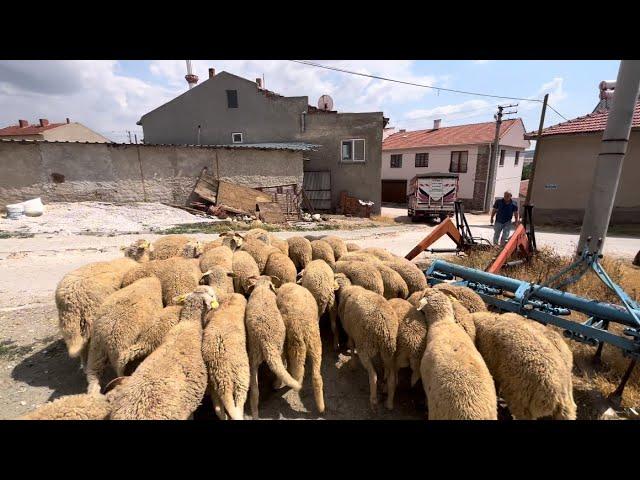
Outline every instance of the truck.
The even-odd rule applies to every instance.
[[[442,221],[448,217],[453,216],[455,207],[454,203],[457,199],[458,183],[458,173],[435,173],[418,174],[411,179],[408,190],[408,215],[414,223],[421,219],[437,217]]]

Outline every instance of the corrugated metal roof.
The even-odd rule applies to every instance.
[[[145,147],[177,147],[200,148],[225,149],[248,149],[271,150],[304,151],[313,151],[320,147],[320,145],[297,142],[271,142],[247,144],[224,144],[206,145],[184,144],[155,144],[141,143],[137,144],[123,143],[64,141],[30,140],[1,139],[0,137],[0,142],[6,143],[27,144],[41,143],[54,144],[89,144],[119,146],[133,146],[135,145]]]

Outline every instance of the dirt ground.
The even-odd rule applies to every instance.
[[[152,240],[160,236],[149,232],[154,229],[150,219],[141,219],[137,222],[146,233],[131,228],[131,221],[111,219],[109,228],[85,226],[82,215],[75,215],[74,221],[57,229],[33,232],[28,228],[9,230],[7,219],[0,219],[0,233],[20,231],[26,235],[35,234],[32,238],[0,238],[0,419],[15,418],[43,403],[64,395],[84,392],[87,384],[76,360],[69,358],[57,327],[57,314],[53,296],[56,285],[64,274],[86,263],[116,258],[121,255],[119,247],[140,238]],[[387,412],[382,405],[376,415],[370,411],[368,404],[368,380],[364,369],[345,354],[332,351],[326,319],[321,322],[324,346],[323,361],[326,411],[322,419],[424,419],[424,396],[419,385],[410,390],[408,372],[401,372],[394,412]],[[434,227],[429,225],[404,223],[402,209],[384,209],[380,227],[352,230],[322,231],[317,234],[334,234],[364,246],[383,247],[403,256]],[[300,394],[285,389],[277,391],[272,390],[270,373],[265,370],[261,376],[261,418],[311,419],[320,418],[315,412],[311,388],[308,377]],[[592,389],[576,383],[576,396],[580,418],[597,418],[607,404]],[[628,237],[609,237],[605,251],[608,255],[632,259],[640,247],[640,239]],[[570,254],[577,239],[577,234],[544,232],[538,235],[538,246],[553,245],[563,254]],[[486,217],[468,215],[473,233],[487,237],[492,233]],[[163,227],[194,221],[183,216],[177,221],[166,216],[160,223]],[[196,418],[211,418],[210,403],[205,401]],[[280,232],[282,237],[308,234],[304,232]],[[216,235],[196,234],[200,238],[212,240]],[[444,239],[435,246],[450,246],[449,239]]]

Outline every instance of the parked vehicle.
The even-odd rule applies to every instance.
[[[458,174],[454,173],[427,173],[417,175],[411,179],[409,186],[408,199],[408,216],[415,222],[420,219],[432,217],[438,217],[441,221],[445,219],[449,216],[453,216],[455,207],[454,203],[457,199],[458,183]]]

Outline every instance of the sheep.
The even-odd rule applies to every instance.
[[[244,251],[236,251],[233,255],[233,260],[232,267],[234,278],[234,289],[236,293],[249,294],[249,279],[260,276],[260,272],[257,264],[251,255]]]
[[[388,409],[392,409],[396,383],[394,360],[397,345],[398,319],[393,309],[382,296],[357,285],[352,285],[349,279],[343,274],[336,274],[336,280],[339,286],[338,295],[339,302],[338,311],[340,319],[349,339],[349,345],[356,350],[361,363],[368,372],[370,391],[370,405],[373,410],[377,410],[377,375],[371,359],[380,353],[384,367],[387,391],[387,399],[385,405]]]
[[[355,243],[351,242],[347,242],[346,244],[347,250],[348,252],[352,252],[357,251],[361,249],[361,247]]]
[[[516,419],[535,419],[549,416],[555,419],[575,420],[577,408],[573,398],[571,362],[567,362],[566,351],[558,349],[558,344],[542,334],[535,322],[516,315],[503,316],[487,312],[476,312],[471,315],[476,327],[476,344],[494,378],[498,392],[505,401]]]
[[[384,290],[383,295],[386,299],[399,298],[406,299],[409,293],[407,284],[403,279],[396,271],[385,265],[380,263],[373,263],[374,267],[379,271],[383,282],[383,288]]]
[[[266,276],[249,279],[250,296],[247,303],[245,319],[250,366],[250,405],[253,419],[257,419],[259,414],[258,409],[259,398],[258,371],[260,365],[264,360],[280,381],[295,390],[300,390],[301,386],[287,371],[283,363],[283,352],[286,335],[285,325],[277,306],[277,299],[272,277]]]
[[[107,399],[104,395],[98,394],[93,395],[87,394],[79,394],[75,395],[67,395],[47,403],[24,415],[18,418],[20,420],[105,420],[109,418],[111,408]]]
[[[300,274],[299,284],[311,292],[317,304],[319,319],[325,312],[329,312],[331,328],[333,336],[333,345],[336,350],[339,348],[339,336],[337,326],[337,308],[335,290],[339,289],[334,277],[334,273],[327,263],[322,260],[312,260]]]
[[[202,324],[209,310],[219,308],[213,289],[207,286],[199,286],[191,293],[179,296],[175,301],[183,305],[179,323],[170,329],[161,345],[142,362],[131,376],[125,378],[120,386],[112,392],[111,403],[111,419],[133,420],[138,419],[162,419],[179,420],[189,418],[201,403],[207,388],[207,371],[202,355]]]
[[[419,311],[410,303],[405,299],[395,298],[387,301],[395,312],[399,322],[397,338],[397,344],[394,362],[394,367],[397,375],[398,369],[406,367],[410,367],[412,371],[410,385],[414,386],[420,378],[420,362],[425,350],[427,334],[427,325],[423,314]]]
[[[105,299],[120,288],[123,278],[128,271],[138,266],[137,262],[130,258],[120,258],[112,261],[91,263],[69,272],[61,279],[56,288],[55,295],[55,301],[58,312],[59,327],[69,354],[72,358],[81,357],[81,365],[85,365],[90,340],[93,321],[96,312]]]
[[[199,259],[190,259],[179,257],[173,257],[163,260],[155,260],[142,264],[128,271],[123,278],[121,286],[126,287],[138,279],[150,276],[154,276],[160,279],[162,286],[163,298],[163,302],[165,306],[171,305],[174,298],[182,294],[193,291],[198,285],[202,275],[199,265]]]
[[[455,322],[461,326],[469,336],[475,344],[475,326],[473,320],[470,315],[470,312],[456,298],[449,295],[450,300],[454,311]],[[418,307],[424,291],[418,291],[410,295],[407,300],[414,306]]]
[[[234,281],[235,275],[232,271],[228,271],[224,268],[217,265],[213,265],[207,271],[202,274],[201,283],[212,287],[214,290],[219,301],[224,301],[227,297],[235,292]]]
[[[336,264],[335,269],[336,273],[342,273],[346,275],[352,284],[361,286],[366,289],[381,295],[384,295],[384,283],[381,274],[375,266],[365,262],[350,262],[340,261]]]
[[[245,241],[239,249],[248,253],[254,258],[261,274],[263,273],[269,257],[272,253],[277,252],[281,253],[280,250],[275,247],[265,244],[259,240],[252,238]]]
[[[121,247],[125,257],[130,258],[134,260],[139,263],[148,262],[151,258],[151,253],[153,252],[153,248],[152,244],[148,241],[143,239],[139,239],[130,245]]]
[[[306,238],[299,236],[295,236],[287,239],[287,241],[289,248],[289,257],[293,262],[296,267],[296,270],[299,272],[306,268],[307,264],[312,261],[312,249],[311,242]]]
[[[325,408],[323,390],[323,380],[321,374],[322,351],[317,304],[312,294],[305,288],[294,283],[286,283],[279,288],[277,294],[277,305],[285,325],[286,331],[285,349],[287,356],[289,370],[293,378],[302,385],[304,374],[305,361],[308,356],[310,361],[313,390],[316,407],[319,413],[323,413]]]
[[[89,348],[86,370],[86,375],[88,386],[87,393],[94,394],[100,392],[100,376],[107,361],[115,370],[118,377],[124,375],[126,364],[122,353],[137,341],[139,334],[151,325],[155,316],[162,308],[162,290],[160,280],[154,277],[148,277],[139,280],[107,297],[96,313],[94,321],[92,337]]]
[[[202,356],[208,372],[211,395],[216,415],[223,420],[227,419],[227,414],[234,420],[242,420],[244,416],[244,407],[249,389],[250,373],[246,342],[245,313],[247,301],[242,294],[233,294],[215,310],[209,312],[205,320],[206,324],[204,331],[202,343]]]
[[[223,245],[223,246],[212,248],[208,250],[200,257],[199,264],[201,271],[205,272],[215,265],[222,267],[228,271],[232,271],[232,267],[233,251],[228,247]]]
[[[381,248],[373,247],[366,247],[368,248],[361,249],[360,252],[372,254],[379,259],[383,261],[390,261],[400,258],[385,249]]]
[[[356,251],[354,252],[349,252],[341,256],[341,261],[357,261],[366,262],[374,264],[380,264],[383,262],[375,256],[370,253],[364,253],[360,251]]]
[[[287,241],[288,240],[281,239],[273,235],[270,235],[270,241],[271,245],[279,249],[282,253],[288,257],[289,255],[289,245]]]
[[[265,275],[277,277],[283,284],[285,283],[296,282],[297,272],[294,263],[289,258],[289,257],[277,250],[269,255],[264,271]]]
[[[325,261],[332,269],[335,269],[336,262],[332,247],[329,243],[323,240],[311,240],[312,254],[312,260],[320,259]]]
[[[459,325],[455,323],[452,303],[443,292],[433,289],[426,289],[418,307],[425,315],[428,329],[425,351],[420,364],[421,377],[427,399],[429,420],[497,420],[497,396],[493,380],[485,362],[469,337]]]
[[[471,313],[473,313],[487,310],[486,305],[480,296],[474,291],[466,287],[459,285],[455,285],[443,282],[435,285],[434,287],[455,298]]]
[[[191,250],[188,245],[197,241],[191,237],[183,235],[166,235],[152,243],[153,249],[150,256],[151,260],[162,260],[178,256],[183,256],[183,252]],[[201,247],[196,249],[197,252],[201,252]]]
[[[271,245],[271,237],[268,231],[264,229],[260,228],[253,228],[239,235],[241,235],[245,241],[252,239],[258,240],[267,245]]]
[[[427,288],[427,282],[424,273],[413,263],[403,258],[396,258],[389,261],[383,261],[383,264],[395,270],[403,279],[406,283],[410,294],[411,294],[417,291],[422,291]]]
[[[334,255],[335,261],[339,261],[340,257],[348,252],[346,245],[343,239],[339,237],[335,236],[325,236],[320,238],[328,243],[329,243],[332,248]]]

